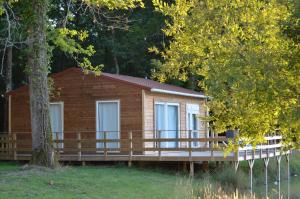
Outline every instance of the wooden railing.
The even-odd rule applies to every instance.
[[[115,139],[110,139],[110,133],[117,133],[115,132],[86,132],[64,132],[64,136],[54,136],[54,143],[55,149],[60,155],[61,160],[91,161],[120,160],[135,161],[142,160],[165,161],[207,161],[211,160],[224,161],[237,161],[276,156],[282,153],[281,136],[266,137],[266,142],[253,148],[252,146],[241,147],[238,151],[225,153],[229,141],[226,137],[204,138],[192,138],[193,131],[180,131],[180,135],[186,135],[185,137],[179,138],[163,138],[161,131],[131,131],[125,134],[120,132],[121,138]],[[31,133],[21,132],[20,133],[0,134],[0,160],[26,160],[30,158],[31,152]],[[100,139],[96,139],[96,133],[102,134]],[[174,146],[170,147],[165,143],[176,143]],[[65,139],[57,139],[61,137]],[[192,144],[199,143],[196,145]]]

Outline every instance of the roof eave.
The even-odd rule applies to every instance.
[[[166,90],[162,89],[152,88],[151,91],[152,92],[167,94],[179,95],[180,96],[192,97],[205,99],[209,97],[201,94],[194,94],[181,92]]]

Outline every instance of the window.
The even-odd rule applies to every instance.
[[[179,104],[175,103],[168,103],[159,102],[155,103],[155,124],[157,135],[161,138],[178,138],[179,132]],[[161,147],[166,148],[173,148],[178,147],[178,142],[176,141],[173,141],[169,142],[161,142]]]
[[[49,109],[50,115],[50,119],[52,134],[53,140],[63,140],[64,136],[64,128],[63,119],[64,121],[63,114],[63,102],[56,102],[54,103],[50,103],[50,111]],[[63,148],[63,146],[64,146],[62,142],[57,142],[59,143],[54,142],[54,147],[57,148]]]
[[[97,101],[96,104],[96,132],[97,130],[96,137],[98,139],[103,139],[104,137],[104,133],[106,133],[106,139],[119,139],[120,127],[120,120],[119,101]],[[117,142],[108,142],[106,146],[108,148],[119,148],[119,143]],[[98,143],[97,144],[97,148],[104,148],[104,144],[100,142]]]

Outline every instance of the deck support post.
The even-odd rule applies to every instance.
[[[194,162],[190,161],[190,177],[193,177],[194,175]]]
[[[289,154],[286,154],[287,169],[287,174],[288,186],[287,184],[288,188],[287,199],[291,198],[290,197],[290,158]]]
[[[278,180],[277,178],[278,184],[278,199],[281,199],[281,160],[282,156],[280,155],[276,157],[277,161],[277,164],[278,172],[277,176]]]
[[[265,173],[265,198],[267,199],[268,197],[268,170],[269,158],[264,158],[263,161],[264,159]]]
[[[187,163],[188,162],[183,162],[183,172],[186,173],[188,172]]]
[[[249,171],[250,177],[250,190],[251,198],[253,198],[253,168],[255,160],[253,158],[252,160],[248,160],[249,169],[250,173]]]
[[[234,164],[235,170],[235,172],[236,174],[239,166],[239,161],[235,161]]]

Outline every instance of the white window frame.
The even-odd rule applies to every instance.
[[[169,105],[173,106],[177,106],[178,108],[178,138],[181,138],[180,125],[180,120],[181,122],[180,115],[180,103],[174,102],[167,102],[159,101],[155,101],[154,106],[154,122],[155,132],[157,131],[156,122],[157,115],[156,110],[156,105],[164,105],[164,109],[165,113],[167,113],[167,106]],[[169,114],[164,114],[164,118],[165,124],[164,124],[168,129],[168,115]],[[180,144],[178,141],[177,146],[177,148],[180,148]],[[170,142],[167,142],[167,148],[169,143]],[[155,134],[156,139],[157,138],[157,134]],[[167,131],[167,134],[169,134],[169,131]],[[166,130],[165,128],[164,130]]]
[[[98,123],[99,119],[98,104],[101,103],[117,103],[118,109],[118,138],[116,139],[120,139],[120,135],[121,119],[120,103],[120,99],[116,99],[118,100],[96,100],[96,112],[95,110],[96,118],[96,138],[97,140],[97,135],[99,131],[100,133],[99,128],[100,128]],[[117,143],[117,148],[120,148],[120,142]],[[118,151],[110,151],[113,152],[120,152]],[[97,147],[97,141],[96,143],[96,149]],[[103,152],[98,150],[97,150],[99,152]]]
[[[62,140],[64,140],[64,103],[63,101],[59,101],[57,102],[51,102],[48,104],[53,105],[61,105],[61,112],[62,126]],[[62,143],[62,150],[64,147],[64,143]],[[51,126],[51,130],[52,132],[52,128]],[[55,138],[56,140],[57,135]]]
[[[187,139],[189,136],[189,129],[190,131],[189,125],[189,121],[190,123],[188,116],[189,112],[191,114],[195,114],[200,115],[200,104],[192,103],[187,103],[186,106],[186,131],[187,129],[186,134]],[[195,106],[199,107],[197,109],[199,110],[192,109],[192,111],[189,107],[191,106]],[[201,122],[199,118],[197,118],[197,123],[199,129],[200,126],[200,122]],[[201,146],[200,141],[197,146],[192,146],[190,147],[194,147],[196,148]],[[188,142],[187,143],[188,145]]]

